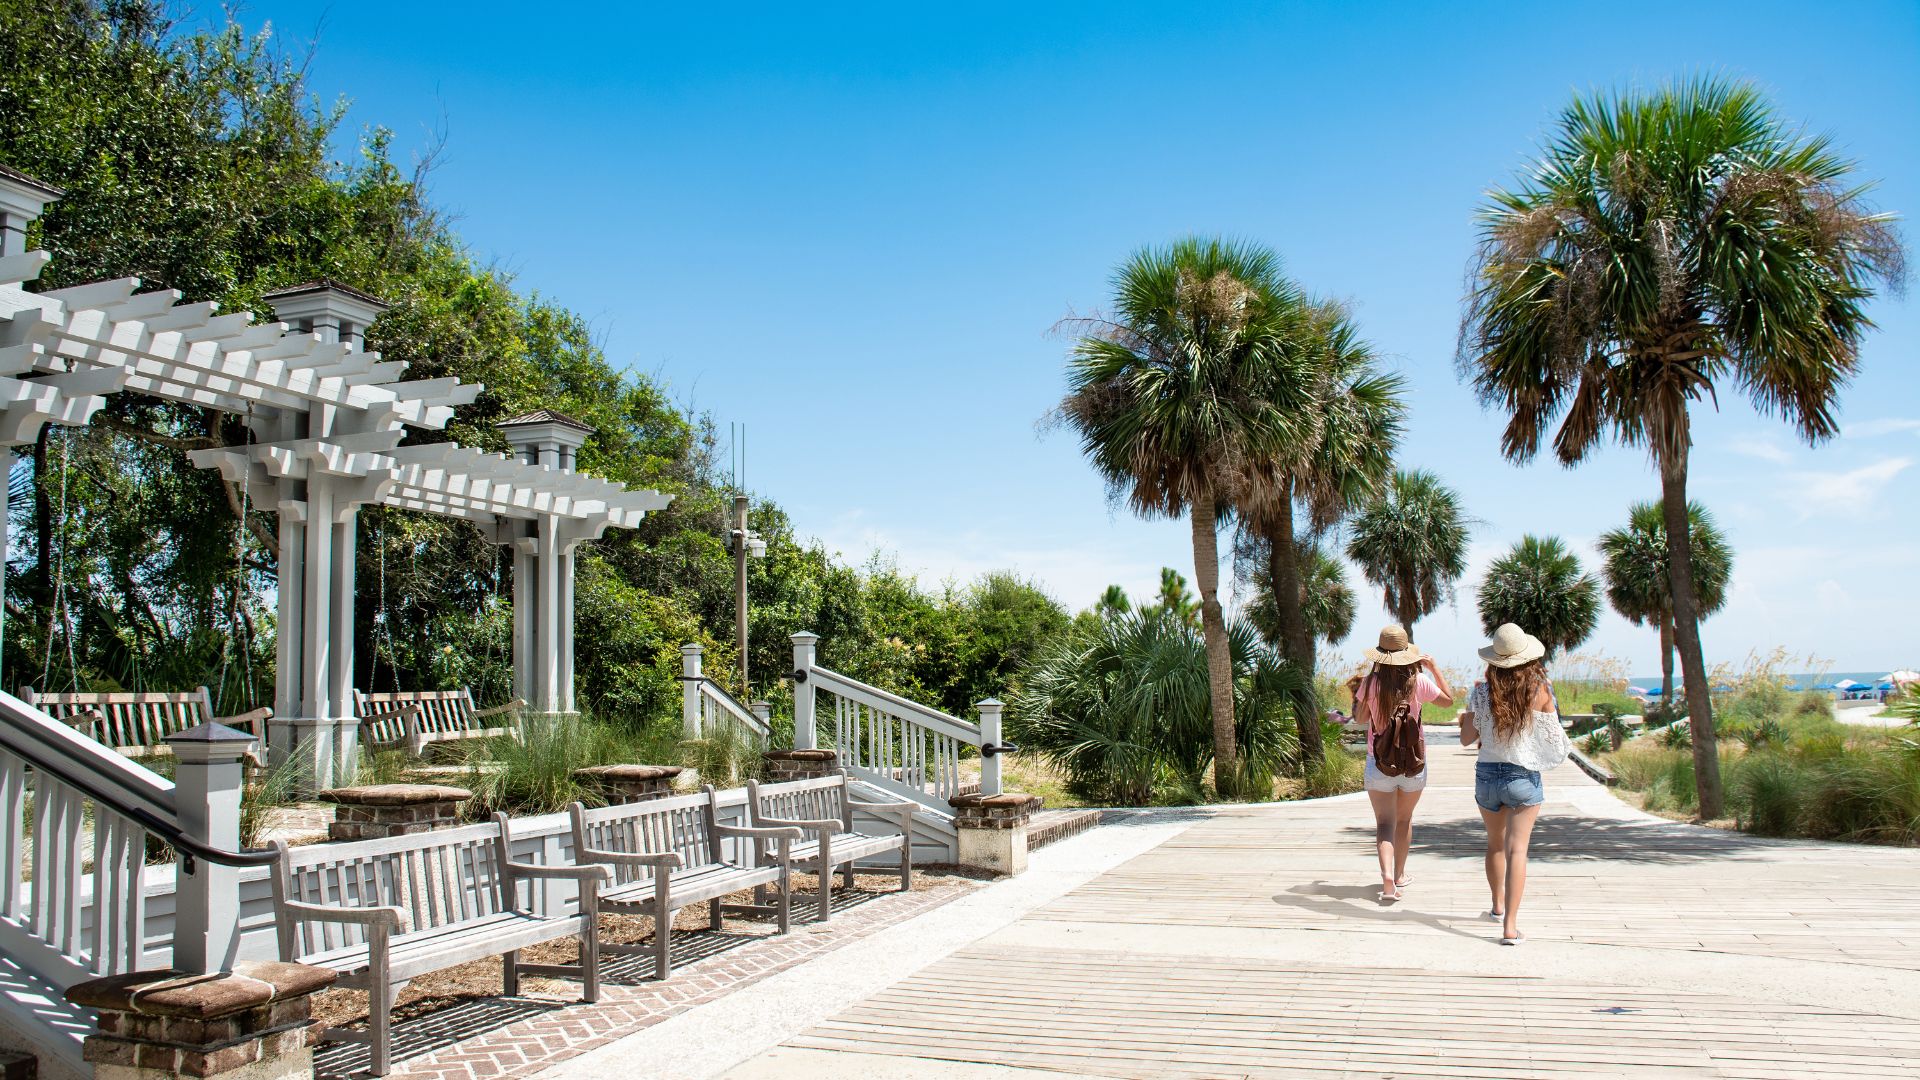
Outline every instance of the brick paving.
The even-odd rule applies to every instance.
[[[793,933],[782,936],[719,931],[675,931],[675,973],[665,982],[652,981],[650,957],[608,957],[600,1001],[590,1006],[568,998],[473,998],[394,1025],[394,1075],[439,1080],[474,1080],[526,1076],[724,996],[736,990],[964,896],[981,883],[956,878],[947,883],[911,893],[836,892],[834,918],[823,926],[797,922]],[[316,1075],[331,1080],[366,1074],[367,1047],[340,1042],[322,1047],[316,1054]]]

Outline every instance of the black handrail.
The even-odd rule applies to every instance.
[[[174,824],[164,821],[145,809],[128,805],[111,796],[89,788],[85,783],[74,779],[30,750],[15,745],[0,748],[18,756],[40,771],[78,788],[88,797],[112,811],[139,824],[148,832],[158,836],[179,855],[181,872],[194,875],[196,859],[232,866],[260,866],[273,864],[278,854],[272,849],[251,849],[235,852],[208,845],[189,837]]]

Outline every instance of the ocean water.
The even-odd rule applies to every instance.
[[[1847,679],[1872,686],[1878,684],[1889,672],[1885,669],[1872,671],[1842,671],[1813,674],[1807,673],[1786,676],[1791,689],[1810,689],[1816,686],[1827,686]],[[1629,683],[1634,686],[1656,690],[1661,687],[1661,676],[1655,675],[1636,677]],[[1674,675],[1677,687],[1683,681],[1677,662]]]

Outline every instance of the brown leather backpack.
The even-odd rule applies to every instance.
[[[1426,768],[1424,733],[1412,700],[1400,704],[1373,737],[1372,750],[1376,767],[1380,773],[1389,776],[1417,776]]]

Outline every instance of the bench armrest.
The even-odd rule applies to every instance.
[[[617,852],[588,848],[577,853],[577,858],[584,863],[603,863],[619,865],[645,865],[675,869],[684,865],[684,858],[677,853],[643,853]]]
[[[389,906],[373,907],[339,907],[292,901],[287,901],[276,906],[276,911],[280,916],[302,921],[336,922],[386,928],[404,934],[412,929],[412,921],[408,912],[402,908]]]
[[[507,703],[499,706],[483,709],[476,709],[471,715],[475,719],[493,716],[525,708],[528,704],[525,699],[517,698]]]
[[[720,835],[747,838],[780,839],[805,840],[805,833],[799,828],[780,827],[768,828],[759,828],[723,825],[715,825],[715,831]]]
[[[760,823],[777,827],[789,827],[815,831],[828,830],[839,832],[844,829],[844,822],[837,819],[785,819],[770,817],[758,817]]]
[[[397,719],[405,720],[417,716],[421,711],[421,707],[417,705],[403,705],[387,710],[368,714],[357,717],[361,725]]]
[[[236,728],[248,730],[258,738],[264,738],[264,723],[274,715],[271,707],[260,707],[244,713],[226,717],[215,717],[213,722]]]
[[[606,882],[612,879],[612,869],[603,865],[556,865],[552,866],[513,862],[506,862],[504,868],[510,877],[562,879],[580,881]]]

